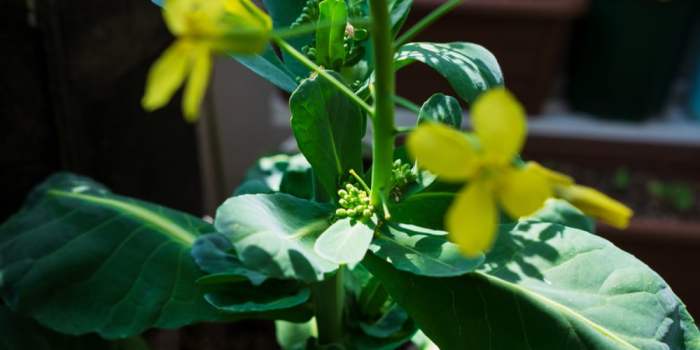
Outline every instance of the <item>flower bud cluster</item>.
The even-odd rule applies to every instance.
[[[416,181],[417,177],[413,170],[411,165],[407,163],[403,163],[401,159],[398,159],[394,161],[392,168],[392,181],[395,187],[403,187],[411,183]]]
[[[343,218],[348,217],[358,219],[371,217],[374,213],[374,208],[370,203],[369,193],[367,191],[359,189],[354,185],[350,183],[346,183],[343,189],[338,190],[338,195],[340,198],[338,203],[340,208],[336,210],[336,216]]]

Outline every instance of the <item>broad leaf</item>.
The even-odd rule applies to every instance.
[[[377,256],[392,264],[395,268],[418,275],[435,276],[458,276],[475,270],[483,261],[483,257],[475,259],[467,259],[461,255],[458,247],[446,239],[447,232],[442,231],[436,231],[404,224],[389,223],[382,227],[380,233],[372,242],[370,249]]]
[[[314,245],[317,238],[329,225],[329,218],[333,209],[329,206],[283,194],[273,194],[246,195],[229,198],[217,211],[215,222],[216,229],[231,241],[241,262],[246,266],[272,278],[302,280],[308,282],[320,281],[326,273],[335,271],[338,265],[319,256],[314,250]]]
[[[660,277],[643,263],[598,236],[556,224],[523,222],[516,227],[503,225],[497,244],[478,272],[458,277],[446,278],[423,277],[399,271],[375,256],[368,255],[363,264],[379,277],[394,299],[407,310],[420,327],[442,350],[469,349],[700,349],[700,333],[683,304]]]
[[[461,127],[463,111],[457,99],[454,98],[454,97],[438,93],[430,97],[422,106],[419,112],[418,121],[420,123],[425,121],[440,122],[458,129]]]
[[[12,309],[35,318],[43,325],[67,334],[81,334],[96,332],[107,338],[121,338],[139,334],[151,327],[174,328],[196,322],[222,319],[222,315],[206,303],[194,282],[203,275],[188,253],[197,235],[213,231],[212,225],[192,216],[153,204],[112,194],[103,186],[83,177],[67,174],[60,174],[52,177],[31,193],[23,209],[0,227],[0,280],[2,296]]]
[[[595,223],[577,208],[564,200],[554,199],[550,199],[545,202],[545,206],[527,219],[529,221],[555,223],[574,228],[577,228],[587,232],[595,232]]]
[[[408,197],[398,203],[392,203],[389,207],[394,221],[433,229],[440,230],[444,230],[444,217],[456,194],[448,192],[419,192]]]
[[[231,56],[240,63],[252,71],[270,82],[279,88],[290,93],[298,86],[295,77],[279,58],[272,47],[268,46],[265,52],[258,55],[246,56],[237,55]]]
[[[435,70],[446,79],[461,98],[470,103],[481,93],[493,87],[503,85],[503,76],[496,58],[485,48],[475,44],[463,42],[443,43],[435,43],[422,42],[407,44],[401,47],[396,54],[395,60],[396,70],[416,61],[422,62]]]
[[[303,81],[299,87],[292,95],[290,101],[290,107],[292,115],[291,123],[294,135],[301,151],[311,164],[323,187],[329,195],[335,197],[341,180],[352,169],[362,174],[362,139],[364,132],[363,114],[357,105],[339,91],[326,80],[315,76]]]
[[[319,21],[322,23],[328,23],[328,26],[321,27],[316,30],[316,63],[322,66],[335,69],[339,68],[345,59],[346,54],[344,43],[344,38],[348,14],[347,7],[344,0],[323,0],[318,4],[319,8]]]
[[[29,318],[26,318],[14,313],[5,306],[1,304],[0,309],[0,347],[4,350],[91,350],[99,349],[108,350],[148,350],[148,347],[142,339],[138,338],[131,338],[110,342],[103,339],[95,335],[75,336],[71,336],[55,332],[41,326],[35,321]]]
[[[373,236],[374,232],[374,224],[369,222],[357,221],[347,218],[338,221],[329,227],[317,240],[314,247],[315,251],[321,256],[328,260],[340,265],[348,265],[351,269],[364,258]]]

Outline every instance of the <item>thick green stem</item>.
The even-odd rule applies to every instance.
[[[327,71],[310,60],[302,53],[297,50],[292,46],[280,37],[273,36],[273,40],[279,48],[285,51],[300,62],[336,87],[339,91],[348,97],[359,106],[367,112],[370,116],[373,115],[373,108],[358,96],[349,88],[330,74]]]
[[[376,206],[381,203],[382,199],[388,197],[391,181],[395,131],[394,124],[394,109],[395,73],[393,65],[393,41],[389,11],[387,0],[370,0],[370,7],[372,23],[371,30],[374,45],[375,79],[374,97],[375,105],[375,114],[372,120],[373,128],[373,158],[371,196],[372,203]]]
[[[318,333],[318,338],[320,345],[326,345],[334,343],[341,343],[343,335],[343,311],[345,303],[344,300],[345,295],[343,281],[343,269],[342,265],[334,276],[316,284],[314,288],[314,294],[315,314]]]

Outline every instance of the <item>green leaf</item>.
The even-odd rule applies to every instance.
[[[240,63],[258,75],[262,77],[281,89],[291,93],[298,85],[294,78],[294,76],[279,58],[272,47],[268,46],[265,52],[258,55],[246,56],[237,55],[232,57]]]
[[[272,20],[274,29],[286,29],[300,16],[304,7],[308,3],[312,3],[312,6],[318,6],[307,0],[263,0],[266,9]],[[308,76],[310,70],[287,53],[283,51],[282,55],[285,65],[294,76],[295,79]],[[311,34],[292,37],[287,40],[292,46],[299,50],[306,45],[310,44],[313,38]]]
[[[196,217],[156,205],[112,194],[103,186],[89,179],[69,174],[53,175],[30,194],[24,208],[0,227],[0,287],[4,300],[12,309],[35,318],[44,326],[68,334],[83,334],[95,331],[106,338],[122,338],[139,334],[150,327],[173,328],[201,321],[220,320],[223,316],[206,303],[194,282],[202,275],[189,253],[192,244],[199,234],[215,231],[211,225]]]
[[[416,61],[422,62],[435,70],[447,80],[460,97],[469,103],[473,102],[479,94],[493,87],[503,85],[503,77],[498,63],[493,54],[483,47],[472,43],[461,42],[445,43],[436,43],[420,42],[406,44],[400,48],[396,54],[395,61],[397,70]]]
[[[445,278],[423,277],[399,271],[375,256],[369,254],[363,262],[382,281],[393,298],[406,309],[419,326],[442,350],[461,349],[671,349],[700,349],[700,334],[683,304],[660,277],[643,263],[601,238],[586,232],[556,224],[524,222],[516,226],[502,226],[498,242],[478,272],[458,277]]]
[[[392,26],[392,31],[395,37],[399,33],[409,14],[412,6],[413,0],[390,0],[390,15]]]
[[[444,217],[449,207],[454,199],[455,194],[448,192],[419,192],[408,197],[398,203],[390,203],[389,207],[393,221],[438,230],[444,230]]]
[[[324,0],[319,3],[319,22],[330,24],[316,30],[316,63],[322,66],[337,70],[342,64],[345,59],[345,55],[344,38],[347,21],[347,8],[344,0]]]
[[[526,219],[528,221],[553,223],[579,229],[588,232],[595,232],[595,224],[593,220],[589,218],[582,212],[580,210],[564,200],[556,199],[550,199],[545,202],[545,206],[537,212]]]
[[[302,280],[308,282],[320,281],[326,273],[334,272],[339,266],[319,256],[313,249],[317,237],[329,226],[329,218],[332,213],[332,207],[280,193],[276,194],[242,195],[228,199],[217,211],[215,225],[217,231],[223,234],[232,242],[238,257],[244,265],[271,278]]]
[[[378,257],[390,263],[397,269],[419,275],[434,276],[458,276],[475,270],[483,262],[484,258],[468,259],[461,255],[458,247],[446,239],[447,233],[404,224],[390,223],[382,227],[380,234],[372,242],[370,249]]]
[[[374,232],[374,224],[362,221],[356,221],[350,218],[346,218],[336,222],[327,229],[318,239],[315,244],[314,249],[321,257],[340,265],[347,265],[352,269],[364,258],[373,236]]]
[[[41,326],[35,321],[30,318],[26,318],[14,313],[4,305],[0,305],[0,347],[4,350],[91,350],[99,349],[112,350],[146,350],[149,348],[141,338],[131,338],[110,342],[103,339],[94,334],[82,336],[71,336],[55,332]]]
[[[352,169],[362,174],[362,137],[364,133],[364,116],[359,107],[327,81],[316,75],[303,81],[299,87],[292,95],[290,99],[290,107],[292,115],[291,123],[294,135],[301,151],[312,166],[322,186],[331,197],[335,198],[341,180]]]
[[[418,121],[420,123],[426,121],[438,122],[460,129],[462,121],[462,114],[463,112],[458,100],[451,96],[445,95],[441,93],[437,93],[430,97],[422,106],[419,112]]]
[[[317,338],[317,332],[315,319],[312,319],[304,323],[295,323],[284,321],[275,321],[276,337],[278,343],[283,350],[303,350],[307,349],[307,343],[310,338]]]
[[[264,282],[267,278],[265,275],[246,267],[235,255],[233,246],[227,237],[218,233],[200,236],[195,242],[191,254],[198,266],[204,271],[210,274],[223,275],[230,275],[243,277],[251,282],[254,286],[258,286]]]
[[[389,311],[376,321],[371,323],[365,322],[360,323],[360,326],[364,332],[368,335],[379,338],[387,338],[392,336],[403,328],[403,326],[409,319],[408,314],[401,308],[395,305]]]
[[[249,281],[238,281],[228,282],[220,280],[212,282],[205,277],[198,282],[204,285],[207,292],[204,299],[220,311],[234,313],[254,313],[289,309],[306,303],[310,296],[310,289],[301,286],[297,281],[285,280],[268,280],[259,286],[253,286]]]
[[[302,154],[289,155],[285,154],[278,154],[261,158],[247,172],[242,185],[235,190],[234,195],[269,193],[281,192],[290,194],[300,198],[311,199],[315,198],[313,174],[311,166]]]

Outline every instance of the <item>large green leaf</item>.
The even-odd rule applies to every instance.
[[[344,0],[324,0],[319,3],[319,21],[322,23],[328,23],[328,26],[316,29],[316,63],[322,66],[335,69],[339,68],[345,59],[346,53],[344,43],[344,39],[348,15],[347,7]]]
[[[216,229],[231,241],[241,262],[246,266],[271,278],[288,279],[295,279],[311,282],[323,280],[324,274],[335,271],[338,265],[319,256],[313,249],[317,237],[330,225],[329,218],[332,213],[332,207],[322,204],[298,198],[285,194],[273,194],[244,195],[231,198],[224,202],[217,211],[215,222]]]
[[[290,101],[290,107],[292,115],[291,123],[294,135],[298,143],[299,148],[311,164],[323,187],[329,195],[335,197],[341,180],[352,169],[362,173],[362,139],[364,132],[364,116],[358,106],[346,96],[342,94],[328,81],[317,76],[314,76],[303,81],[299,87],[292,95]]]
[[[481,93],[493,87],[503,85],[503,77],[498,63],[493,54],[483,47],[472,43],[461,42],[445,43],[437,43],[420,42],[406,44],[399,49],[395,58],[396,70],[416,61],[422,62],[435,70],[447,80],[460,97],[467,102],[471,102]]]
[[[131,338],[110,342],[105,340],[94,334],[81,336],[71,336],[55,332],[40,326],[37,322],[30,318],[23,317],[13,312],[4,305],[0,305],[0,349],[7,350],[91,350],[99,349],[106,350],[146,350],[149,348],[141,338]]]
[[[348,265],[351,269],[363,259],[372,240],[375,225],[368,221],[358,221],[349,218],[345,218],[336,222],[327,229],[318,239],[315,244],[314,248],[317,253],[328,260],[340,265]]]
[[[437,276],[458,276],[475,270],[483,261],[483,257],[468,259],[461,255],[458,247],[446,239],[447,232],[437,231],[405,224],[387,223],[382,228],[373,241],[370,250],[379,257],[390,263],[397,269],[410,272],[418,275]]]
[[[599,237],[580,230],[556,224],[524,222],[516,226],[503,226],[497,243],[484,264],[477,272],[453,278],[430,278],[399,271],[375,256],[368,255],[363,264],[382,280],[393,298],[409,312],[421,328],[442,350],[461,349],[658,349],[700,349],[700,333],[683,304],[660,277],[640,261]]]
[[[441,93],[437,93],[430,97],[422,106],[419,111],[418,122],[430,121],[443,123],[451,126],[457,129],[461,127],[463,112],[458,100],[453,97]]]
[[[222,315],[207,305],[194,282],[202,275],[189,254],[190,247],[199,234],[213,231],[212,225],[192,216],[156,205],[112,194],[103,186],[85,178],[67,174],[59,174],[50,178],[30,195],[23,209],[0,227],[0,281],[3,299],[15,310],[34,317],[43,325],[67,334],[80,334],[96,332],[107,338],[121,338],[138,334],[151,327],[173,328],[200,321],[221,319]]]

